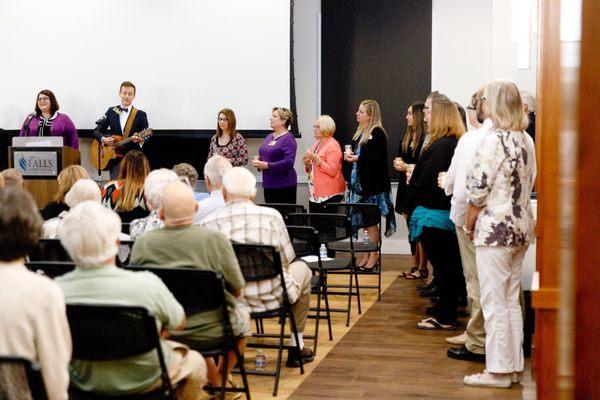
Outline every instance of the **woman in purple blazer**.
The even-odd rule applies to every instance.
[[[35,108],[35,113],[30,114],[24,122],[20,132],[20,136],[62,136],[64,146],[68,146],[79,150],[79,140],[76,128],[72,121],[66,114],[58,113],[59,106],[55,96],[50,90],[42,90],[37,97]]]
[[[263,173],[263,184],[265,203],[296,203],[297,176],[294,167],[297,148],[297,144],[292,133],[288,130],[293,120],[293,113],[288,109],[280,107],[275,107],[272,111],[272,115],[270,119],[270,127],[275,131],[266,137],[259,149],[259,159],[252,160],[252,165]]]

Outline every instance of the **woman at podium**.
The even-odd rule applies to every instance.
[[[72,121],[66,114],[58,113],[59,105],[54,94],[49,90],[42,90],[37,96],[35,108],[35,112],[28,115],[23,124],[19,136],[61,136],[63,139],[63,145],[79,150],[79,140],[76,128]]]

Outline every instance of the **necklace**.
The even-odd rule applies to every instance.
[[[275,146],[275,143],[276,145],[278,139],[285,135],[287,132],[286,130],[286,132],[276,137],[273,134],[273,139],[267,144],[270,146]]]

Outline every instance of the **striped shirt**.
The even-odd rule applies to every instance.
[[[282,217],[277,210],[271,208],[258,206],[248,200],[236,200],[227,203],[221,208],[207,216],[199,223],[202,226],[220,231],[232,241],[245,244],[256,244],[273,246],[280,253],[286,287],[290,303],[295,303],[299,296],[299,285],[287,271],[287,267],[295,258],[294,250]],[[261,312],[278,308],[281,304],[283,291],[281,286],[279,277],[255,282],[246,282],[244,289],[244,297],[253,312]]]

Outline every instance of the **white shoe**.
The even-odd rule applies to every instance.
[[[449,337],[445,339],[448,343],[455,345],[465,345],[467,341],[467,335],[465,331],[461,334],[453,337]]]
[[[511,380],[511,374],[492,374],[485,371],[482,373],[465,376],[463,381],[465,385],[480,387],[503,388],[510,388],[512,383]]]
[[[521,377],[522,373],[520,372],[514,372],[510,375],[511,381],[511,383],[515,384],[519,384],[521,380]]]

